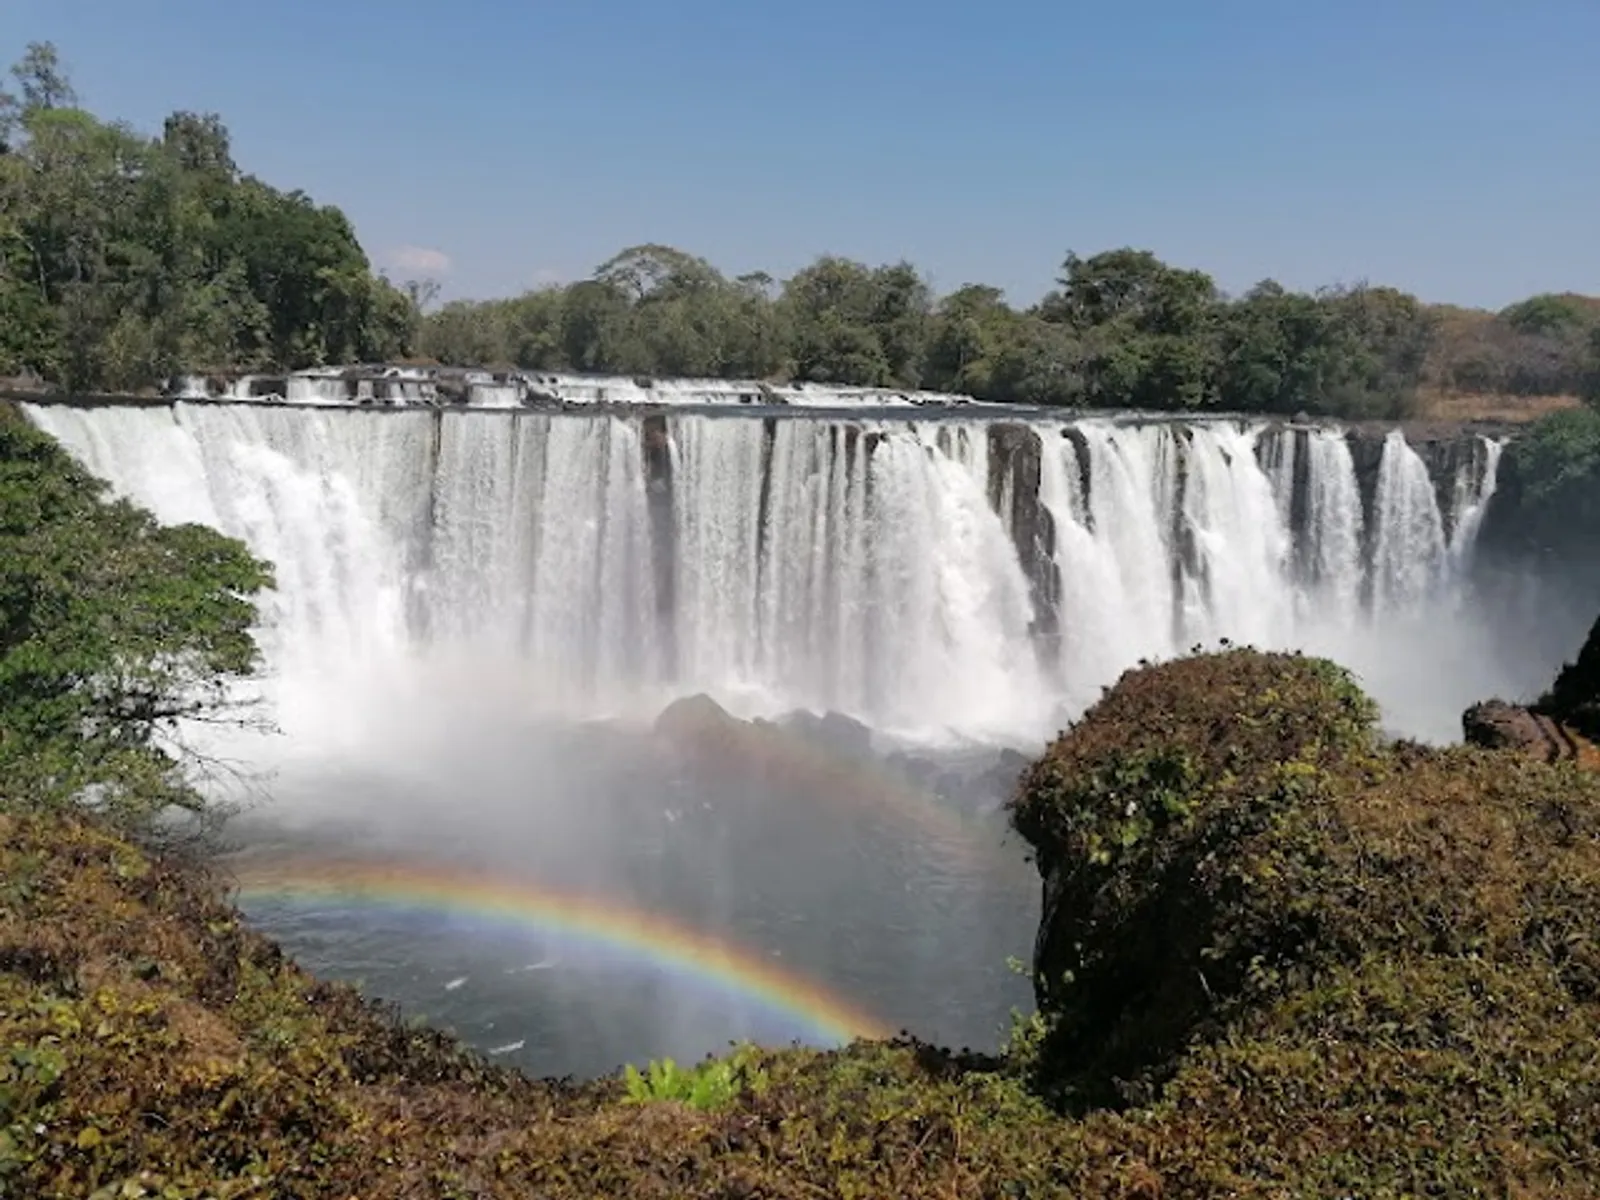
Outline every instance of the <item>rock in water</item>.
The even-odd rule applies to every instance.
[[[669,741],[687,748],[712,748],[730,743],[748,729],[748,725],[728,712],[710,696],[702,693],[673,701],[658,716],[654,724],[655,732]]]
[[[796,710],[778,719],[778,726],[812,743],[851,759],[874,759],[871,730],[863,723],[847,715],[831,710],[820,716],[806,710]]]

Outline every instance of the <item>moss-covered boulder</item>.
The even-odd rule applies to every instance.
[[[1201,1025],[1227,1015],[1261,973],[1298,958],[1317,931],[1306,910],[1303,874],[1324,851],[1327,781],[1372,760],[1376,709],[1337,666],[1315,659],[1239,651],[1130,672],[1022,778],[1012,820],[1033,848],[1044,883],[1043,915],[1035,950],[1035,986],[1040,1007],[1055,1023],[1049,1050],[1081,1103],[1115,1102],[1117,1085],[1164,1074]]]
[[[1519,1139],[1537,1138],[1558,1095],[1600,1102],[1593,1049],[1573,1052],[1588,1065],[1575,1074],[1556,1038],[1600,1035],[1600,781],[1578,770],[1474,750],[1376,744],[1373,707],[1340,669],[1323,661],[1242,651],[1132,672],[1032,768],[1014,801],[1013,821],[1035,848],[1047,895],[1035,962],[1039,1001],[1050,1026],[1038,1066],[1042,1079],[1068,1107],[1124,1106],[1202,1092],[1208,1107],[1270,1075],[1284,1121],[1317,1124],[1394,1120],[1374,1072],[1395,1072],[1393,1103],[1449,1126],[1448,1077],[1459,1070],[1482,1082],[1503,1070],[1528,1090],[1496,1101],[1495,1117]]]

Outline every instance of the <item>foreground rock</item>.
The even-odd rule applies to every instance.
[[[1548,763],[1577,756],[1577,744],[1572,736],[1553,718],[1526,707],[1492,699],[1473,706],[1463,714],[1463,731],[1467,743],[1487,749],[1516,751]]]
[[[1034,847],[1046,894],[1035,960],[1038,999],[1049,1024],[1034,1067],[1039,1084],[1065,1109],[1124,1108],[1168,1147],[1230,1131],[1229,1147],[1203,1184],[1166,1163],[1159,1172],[1175,1192],[1222,1193],[1241,1175],[1256,1182],[1242,1190],[1306,1194],[1581,1194],[1600,1185],[1600,939],[1600,779],[1512,755],[1377,744],[1373,708],[1340,669],[1314,659],[1239,652],[1130,673],[1025,776],[1013,808],[1014,823]]]

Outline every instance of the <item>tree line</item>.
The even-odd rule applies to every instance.
[[[243,174],[232,158],[227,130],[217,116],[175,112],[157,137],[144,136],[121,123],[103,121],[83,109],[52,45],[35,43],[12,69],[15,91],[0,91],[0,375],[30,375],[74,391],[137,389],[184,371],[211,367],[266,368],[389,357],[404,352],[417,316],[409,298],[374,273],[344,213]]]
[[[956,392],[995,402],[1067,406],[1309,413],[1353,417],[1396,417],[1410,414],[1420,390],[1531,396],[1570,395],[1594,389],[1600,365],[1600,299],[1569,294],[1537,296],[1498,313],[1430,305],[1394,288],[1359,285],[1303,294],[1266,280],[1239,297],[1228,297],[1205,272],[1173,267],[1147,251],[1123,247],[1088,257],[1068,254],[1056,288],[1031,308],[1012,307],[998,288],[970,284],[940,298],[910,263],[875,266],[826,255],[781,284],[763,273],[728,279],[704,259],[667,246],[645,245],[622,251],[582,281],[501,300],[456,301],[430,309],[418,324],[416,351],[434,361],[659,376],[755,377]],[[428,289],[417,289],[418,307],[427,307]]]
[[[941,297],[909,262],[875,266],[826,255],[782,282],[762,272],[729,277],[701,257],[664,245],[624,249],[583,280],[506,299],[436,303],[436,285],[418,280],[396,286],[374,270],[341,211],[243,174],[232,159],[226,127],[217,116],[176,112],[154,139],[83,111],[51,45],[33,45],[12,71],[17,91],[0,93],[0,375],[29,375],[75,391],[137,389],[186,371],[291,369],[332,363],[420,359],[450,364],[656,376],[739,377],[952,391],[995,402],[1072,406],[1310,413],[1351,417],[1407,416],[1422,389],[1535,396],[1600,390],[1600,297],[1536,295],[1499,313],[1425,304],[1401,290],[1360,284],[1304,293],[1265,280],[1238,297],[1225,295],[1210,276],[1129,247],[1064,259],[1057,286],[1031,307],[1012,306],[998,288],[972,283]]]

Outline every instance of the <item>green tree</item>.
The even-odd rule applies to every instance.
[[[148,817],[173,804],[195,807],[201,802],[185,781],[180,722],[240,719],[229,687],[256,666],[254,594],[270,584],[269,568],[251,557],[242,545],[202,526],[162,527],[146,511],[107,498],[105,486],[72,461],[53,441],[14,415],[0,411],[0,769],[9,802],[48,802],[92,798],[128,818]]]
[[[931,313],[931,291],[914,268],[904,262],[875,269],[840,257],[826,256],[795,275],[785,287],[780,303],[789,329],[796,377],[805,380],[865,386],[915,387],[919,384]]]
[[[1246,412],[1314,410],[1323,404],[1329,350],[1328,311],[1313,297],[1288,291],[1269,279],[1258,284],[1239,301],[1229,307],[1222,321],[1220,389],[1227,407]]]
[[[1586,355],[1580,378],[1579,391],[1580,397],[1592,407],[1600,409],[1600,324],[1597,324],[1589,333]]]
[[[1319,401],[1313,410],[1347,416],[1396,418],[1410,414],[1433,333],[1433,317],[1415,297],[1394,288],[1362,286],[1329,290],[1321,296],[1328,322],[1328,366]]]
[[[1088,403],[1103,407],[1194,408],[1216,404],[1219,362],[1219,300],[1213,280],[1203,272],[1172,268],[1148,251],[1120,248],[1085,259],[1071,252],[1064,261],[1059,290],[1046,297],[1037,311],[1045,321],[1067,325],[1083,336],[1083,367]]]

